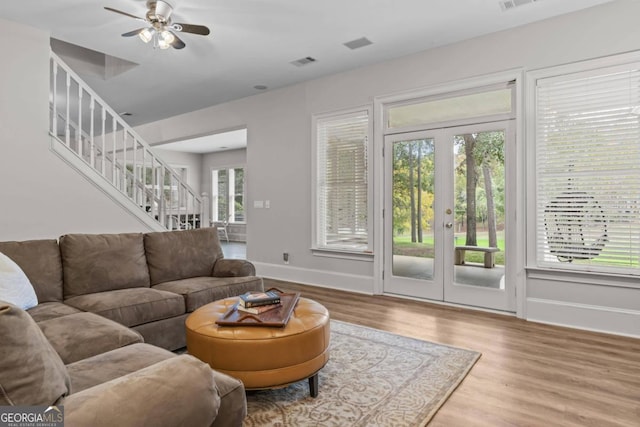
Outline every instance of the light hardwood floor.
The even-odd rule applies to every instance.
[[[625,426],[640,427],[640,339],[635,339],[534,323],[507,316],[386,296],[370,296],[266,279],[265,287],[301,292],[302,296],[315,300],[326,306],[333,319],[367,326],[415,338],[479,351],[483,354],[469,374],[431,421],[430,426]]]

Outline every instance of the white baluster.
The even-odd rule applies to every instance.
[[[122,176],[123,184],[121,190],[123,193],[127,194],[127,149],[128,151],[127,142],[127,130],[123,128],[123,134],[122,138],[123,142],[122,147],[123,145]]]
[[[161,220],[161,224],[167,227],[167,212],[166,199],[164,193],[164,189],[165,169],[163,164],[160,164],[160,171],[159,192],[159,198],[161,209],[159,209],[159,217]]]
[[[113,146],[111,162],[112,162],[112,184],[118,188],[119,188],[118,183],[118,178],[116,161],[117,151],[117,122],[115,116],[112,115],[113,139]]]
[[[146,150],[142,144],[142,149],[141,156],[142,154],[141,165],[141,169],[142,201],[145,211],[148,201],[147,202],[148,195],[147,189],[146,172]]]
[[[66,76],[66,105],[65,128],[65,143],[68,147],[70,146],[69,135],[70,132],[69,127],[70,105],[70,88],[71,82],[69,73],[67,71]]]
[[[95,101],[93,97],[94,96],[90,96],[90,102],[89,106],[90,114],[90,134],[89,138],[90,142],[90,163],[93,169],[96,169],[95,160],[95,147],[94,124],[94,119]]]
[[[57,109],[57,84],[58,64],[52,58],[53,76],[52,101],[52,131],[53,135],[57,137],[57,124],[58,120]]]
[[[106,177],[106,110],[103,105],[101,108],[101,142],[102,146],[101,157],[101,164],[102,162],[101,171],[103,176]]]
[[[178,217],[180,219],[179,224],[179,228],[182,228],[181,224],[185,222],[182,219],[183,203],[182,186],[178,181],[178,179],[176,175],[171,178],[176,180],[177,199],[177,203]]]
[[[150,153],[151,163],[151,191],[153,199],[152,207],[152,211],[157,215],[158,221],[160,221],[159,211],[160,207],[159,203],[155,206],[156,199],[158,199],[157,194],[157,167],[155,163],[155,159],[152,153]]]
[[[132,186],[133,184],[132,194],[133,200],[138,204],[140,204],[138,198],[138,182],[137,161],[136,163],[137,157],[137,148],[138,142],[134,135],[133,140],[133,151],[132,158],[133,156],[132,163],[133,163],[132,167],[133,175],[132,179],[133,181]]]
[[[82,130],[82,107],[83,91],[82,87],[78,81],[78,123],[76,131],[77,151],[78,155],[83,159],[83,151]]]

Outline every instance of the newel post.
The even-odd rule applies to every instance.
[[[209,227],[210,225],[210,221],[209,206],[210,208],[208,193],[204,192],[202,193],[201,194],[201,223],[201,227]]]

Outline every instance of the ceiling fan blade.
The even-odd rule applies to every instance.
[[[185,47],[186,46],[184,42],[173,33],[172,33],[175,39],[174,40],[171,44],[175,49],[181,49]]]
[[[170,26],[175,31],[194,34],[203,35],[209,35],[210,31],[208,27],[202,25],[198,25],[179,23],[175,23]]]
[[[147,22],[146,19],[139,17],[136,16],[113,8],[108,7],[104,7],[105,10],[120,14],[126,16],[145,22]]]
[[[138,35],[146,29],[147,28],[141,28],[136,30],[135,30],[125,33],[122,34],[123,37],[130,37]]]

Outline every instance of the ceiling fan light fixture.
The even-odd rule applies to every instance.
[[[174,35],[174,34],[167,30],[163,30],[159,35],[159,39],[163,41],[168,44],[172,44],[175,40],[176,39]]]
[[[139,33],[139,37],[144,43],[148,43],[152,40],[155,30],[152,28],[147,28],[145,29]]]
[[[171,45],[161,38],[158,38],[157,46],[161,49],[168,49]]]

